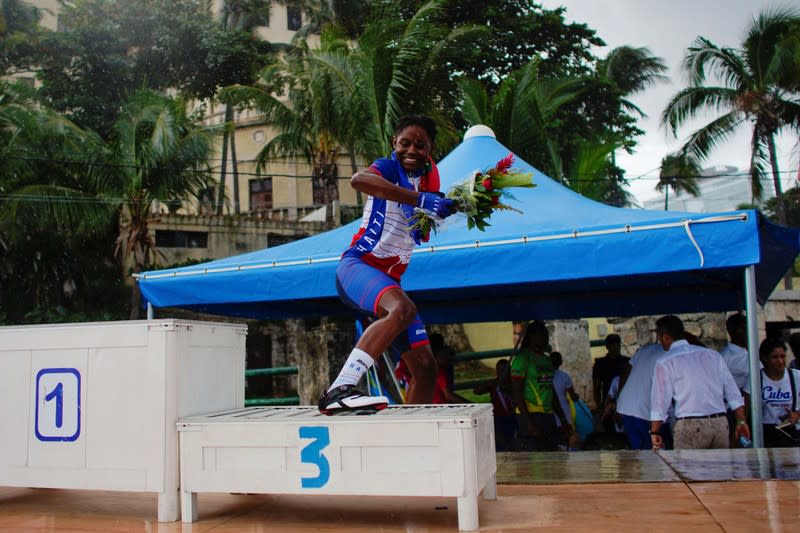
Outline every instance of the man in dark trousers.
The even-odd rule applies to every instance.
[[[605,404],[611,383],[615,377],[622,376],[628,365],[630,358],[621,355],[621,337],[617,334],[608,334],[605,340],[605,344],[607,351],[606,356],[597,359],[594,364],[592,373],[593,383],[593,391],[596,409],[601,410]],[[613,421],[609,418],[604,423],[604,428],[606,432],[614,433]]]

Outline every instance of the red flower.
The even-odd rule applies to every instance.
[[[510,153],[498,162],[495,168],[501,172],[506,173],[513,163],[514,159],[514,153]]]
[[[499,196],[493,196],[491,201],[491,205],[495,206],[499,204]]]
[[[491,178],[487,178],[482,181],[482,185],[485,187],[487,191],[491,191],[493,188],[493,186]]]

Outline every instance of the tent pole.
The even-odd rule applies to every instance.
[[[746,306],[749,361],[750,366],[749,385],[752,392],[750,396],[751,428],[753,444],[754,448],[763,448],[762,406],[759,357],[758,326],[755,280],[755,266],[751,265],[746,268],[744,281]]]

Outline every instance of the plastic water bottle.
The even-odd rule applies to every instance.
[[[741,435],[738,440],[739,444],[741,448],[752,448],[753,446],[753,441],[745,436]]]

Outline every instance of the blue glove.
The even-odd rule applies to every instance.
[[[445,197],[440,193],[424,192],[420,192],[417,201],[417,207],[429,211],[442,218],[452,215],[456,211],[456,207],[454,201]]]

